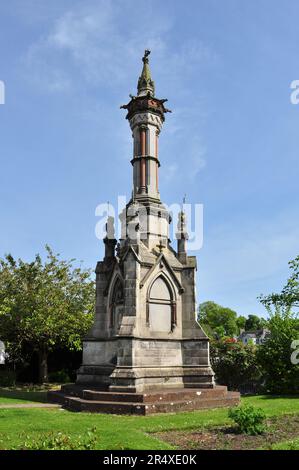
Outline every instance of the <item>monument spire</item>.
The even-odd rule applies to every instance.
[[[163,104],[168,100],[155,98],[155,90],[154,81],[152,80],[149,65],[149,60],[150,50],[145,50],[143,58],[143,68],[138,81],[138,95],[134,96],[130,95],[131,101],[127,104],[120,107],[128,111],[126,118],[128,119],[132,131],[133,141],[133,157],[131,161],[133,168],[133,195],[132,199],[146,202],[153,201],[160,202],[159,186],[158,181],[160,163],[158,153],[158,144],[159,136],[165,117],[165,113],[170,112]]]
[[[144,55],[142,59],[143,63],[143,67],[141,75],[139,78],[138,83],[137,89],[138,91],[138,96],[142,96],[147,95],[154,97],[155,91],[155,87],[154,82],[151,77],[151,74],[149,64],[149,60],[148,56],[150,55],[150,50],[145,50]]]

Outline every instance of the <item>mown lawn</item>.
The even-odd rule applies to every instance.
[[[171,414],[156,415],[146,417],[105,415],[85,413],[74,413],[63,410],[51,409],[36,409],[0,409],[0,449],[9,449],[21,446],[28,437],[36,439],[40,435],[52,431],[56,433],[61,432],[75,438],[83,435],[90,429],[95,426],[97,430],[98,444],[98,449],[142,449],[151,450],[172,449],[171,445],[160,440],[154,433],[163,431],[188,429],[194,430],[217,425],[224,425],[230,423],[227,413],[227,409],[220,409]],[[287,413],[299,413],[299,397],[281,397],[258,396],[242,398],[243,403],[249,403],[263,408],[268,416],[277,416]],[[288,443],[283,445],[298,445],[298,440],[292,444]]]
[[[274,450],[299,450],[299,439],[295,439],[290,441],[280,443],[273,445],[271,449]]]

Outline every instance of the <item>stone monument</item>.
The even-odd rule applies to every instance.
[[[133,139],[133,155],[131,161],[133,169],[133,186],[132,197],[121,215],[121,240],[115,240],[113,218],[109,217],[106,225],[107,234],[104,240],[105,254],[103,261],[98,262],[96,269],[96,303],[94,324],[83,343],[83,361],[77,375],[76,385],[63,387],[61,392],[50,394],[51,400],[62,401],[71,409],[107,412],[144,414],[152,412],[230,405],[238,402],[239,395],[215,384],[209,356],[209,339],[196,320],[196,257],[188,255],[186,221],[184,211],[179,212],[177,231],[177,249],[172,248],[169,233],[170,215],[160,198],[158,181],[160,162],[158,151],[159,136],[168,110],[165,106],[166,99],[160,99],[155,96],[155,86],[150,74],[149,61],[150,51],[146,50],[143,59],[143,68],[138,83],[138,96],[132,96],[129,103],[120,107],[126,110]]]

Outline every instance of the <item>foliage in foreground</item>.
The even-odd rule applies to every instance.
[[[267,429],[264,423],[266,416],[264,410],[261,408],[245,405],[243,406],[239,406],[234,408],[230,408],[228,415],[238,426],[239,431],[244,434],[255,435],[261,434]]]
[[[271,446],[271,450],[299,450],[299,439],[294,439],[292,440],[275,444]]]
[[[24,444],[18,447],[19,450],[94,450],[96,446],[97,441],[96,430],[96,426],[88,431],[84,437],[80,435],[76,437],[70,436],[61,432],[57,433],[52,432],[44,434],[35,439],[28,435]]]

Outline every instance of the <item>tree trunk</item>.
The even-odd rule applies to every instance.
[[[38,359],[39,357],[39,383],[47,383],[48,381],[48,351],[45,349],[43,349],[39,351]]]

